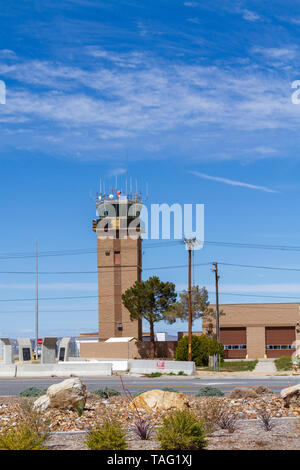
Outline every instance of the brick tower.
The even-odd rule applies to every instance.
[[[100,194],[96,203],[97,218],[93,222],[93,229],[97,234],[98,295],[99,323],[99,341],[114,337],[133,337],[142,340],[142,320],[131,321],[129,311],[123,306],[121,297],[122,293],[137,281],[141,280],[142,266],[142,247],[140,214],[142,207],[141,199],[138,195],[122,196],[120,191],[112,191],[110,195]]]

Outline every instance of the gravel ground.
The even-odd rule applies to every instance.
[[[231,434],[225,430],[217,430],[208,439],[207,450],[300,450],[300,428],[296,420],[292,418],[286,419],[283,418],[274,420],[274,428],[270,431],[265,431],[257,420],[242,420],[237,423],[237,429]],[[84,442],[86,437],[86,433],[53,433],[47,441],[47,448],[50,450],[88,450]],[[136,440],[129,432],[128,437],[128,450],[152,450],[159,449],[159,443],[153,439],[146,441]]]
[[[233,398],[225,397],[217,399],[223,409],[237,416],[236,429],[231,435],[227,430],[217,429],[208,439],[207,449],[227,449],[236,450],[241,449],[300,450],[300,409],[286,408],[283,401],[280,397],[272,395],[264,395],[257,398]],[[51,434],[47,441],[47,447],[51,450],[85,450],[86,431],[92,426],[103,421],[106,416],[115,417],[121,422],[125,429],[129,428],[136,416],[136,412],[129,408],[129,402],[123,395],[104,400],[94,395],[89,395],[84,411],[81,417],[74,411],[51,410],[45,413],[45,418],[49,421]],[[17,397],[0,397],[0,430],[9,423],[17,423],[21,414],[21,405],[25,398]],[[137,440],[133,433],[127,432],[128,450],[153,450],[159,448],[159,443],[154,439],[147,441]],[[197,398],[189,396],[190,409],[200,418],[204,406],[207,410],[211,410],[209,398]],[[257,418],[262,409],[272,416],[274,425],[273,429],[267,432],[263,428],[261,421]],[[141,416],[149,417],[155,426],[159,424],[166,411],[157,411],[150,414],[141,412]]]

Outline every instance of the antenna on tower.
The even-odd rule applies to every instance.
[[[118,187],[117,189],[117,174],[115,177],[115,189],[117,192]]]
[[[100,177],[100,196],[102,193],[102,181]]]
[[[126,155],[126,196],[128,199],[128,155]]]
[[[148,200],[148,199],[149,193],[148,195],[149,191],[149,186],[147,181],[146,184],[146,200]]]

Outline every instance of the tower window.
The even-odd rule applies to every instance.
[[[116,251],[114,254],[114,263],[115,265],[119,265],[121,264],[120,261],[120,251]]]

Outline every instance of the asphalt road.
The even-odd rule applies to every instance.
[[[300,377],[292,376],[259,376],[253,377],[218,377],[214,376],[200,377],[170,377],[154,378],[134,377],[124,375],[123,380],[126,388],[130,391],[134,393],[139,390],[147,390],[165,387],[171,387],[178,391],[190,394],[195,394],[199,388],[208,385],[216,387],[223,391],[224,393],[228,393],[238,387],[244,387],[248,388],[259,385],[263,385],[268,387],[278,394],[282,388],[294,385],[300,383]],[[40,388],[48,388],[51,384],[60,382],[65,379],[59,378],[43,378],[39,379],[35,378],[29,379],[14,378],[16,379],[0,379],[0,396],[16,396],[18,393],[26,388],[34,386]],[[86,385],[89,391],[92,391],[99,388],[109,387],[122,391],[121,381],[119,377],[101,377],[97,378],[81,378]]]

